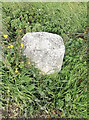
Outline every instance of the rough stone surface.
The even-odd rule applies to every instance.
[[[35,63],[36,67],[42,71],[42,72],[46,74],[50,74],[57,71],[60,71],[61,69],[62,64],[65,51],[65,47],[63,41],[63,40],[59,35],[51,33],[45,32],[34,32],[30,33],[26,33],[22,39],[22,44],[23,42],[24,46],[23,54],[27,56],[28,57],[30,57],[31,61]]]

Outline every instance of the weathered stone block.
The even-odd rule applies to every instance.
[[[45,32],[34,32],[30,33],[26,33],[22,39],[22,44],[23,42],[24,46],[23,54],[27,56],[28,57],[30,57],[32,62],[37,63],[35,64],[37,68],[41,70],[43,73],[50,74],[56,71],[60,71],[61,69],[62,64],[65,51],[65,47],[63,41],[63,40],[59,35],[51,33]]]

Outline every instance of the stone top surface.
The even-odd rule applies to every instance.
[[[24,49],[23,54],[26,55],[26,56],[31,58],[31,61],[36,63],[36,65],[35,63],[36,67],[40,69],[43,73],[50,74],[54,72],[55,71],[60,71],[61,69],[62,64],[65,51],[65,47],[63,41],[63,40],[59,35],[51,33],[45,32],[34,32],[30,33],[26,33],[22,39],[22,43],[24,44]]]

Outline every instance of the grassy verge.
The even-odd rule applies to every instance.
[[[86,38],[86,26],[87,28],[86,20],[87,22],[86,16],[87,8],[86,3],[72,3],[67,3],[3,3],[3,33],[7,35],[2,36],[3,57],[1,69],[2,69],[2,104],[4,113],[3,114],[4,117],[33,117],[31,118],[38,117],[56,117],[63,118],[61,117],[67,118],[65,117],[72,118],[87,118],[87,80],[86,51],[87,47]],[[36,32],[38,31],[42,31],[55,33],[63,37],[66,49],[65,55],[62,68],[60,72],[47,76],[41,75],[39,70],[34,67],[30,62],[30,59],[22,55],[22,50],[21,39],[25,33],[30,32]],[[74,36],[78,33],[84,33],[79,36]]]

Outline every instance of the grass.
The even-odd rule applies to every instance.
[[[3,59],[1,62],[2,78],[2,107],[4,112],[2,117],[12,117],[10,118],[19,117],[29,117],[33,118],[42,117],[51,118],[49,117],[68,118],[87,118],[87,67],[86,63],[87,55],[86,29],[87,25],[86,22],[87,8],[86,3],[74,3],[71,2],[67,3],[4,3],[2,8],[3,12],[3,33],[9,36],[6,38],[2,36]],[[63,62],[62,71],[49,75],[44,75],[40,74],[40,70],[36,69],[34,65],[28,64],[31,60],[22,55],[21,39],[25,33],[30,32],[36,32],[38,31],[42,31],[55,33],[62,36],[64,40],[66,50]],[[82,33],[83,37],[75,35],[78,33]]]

